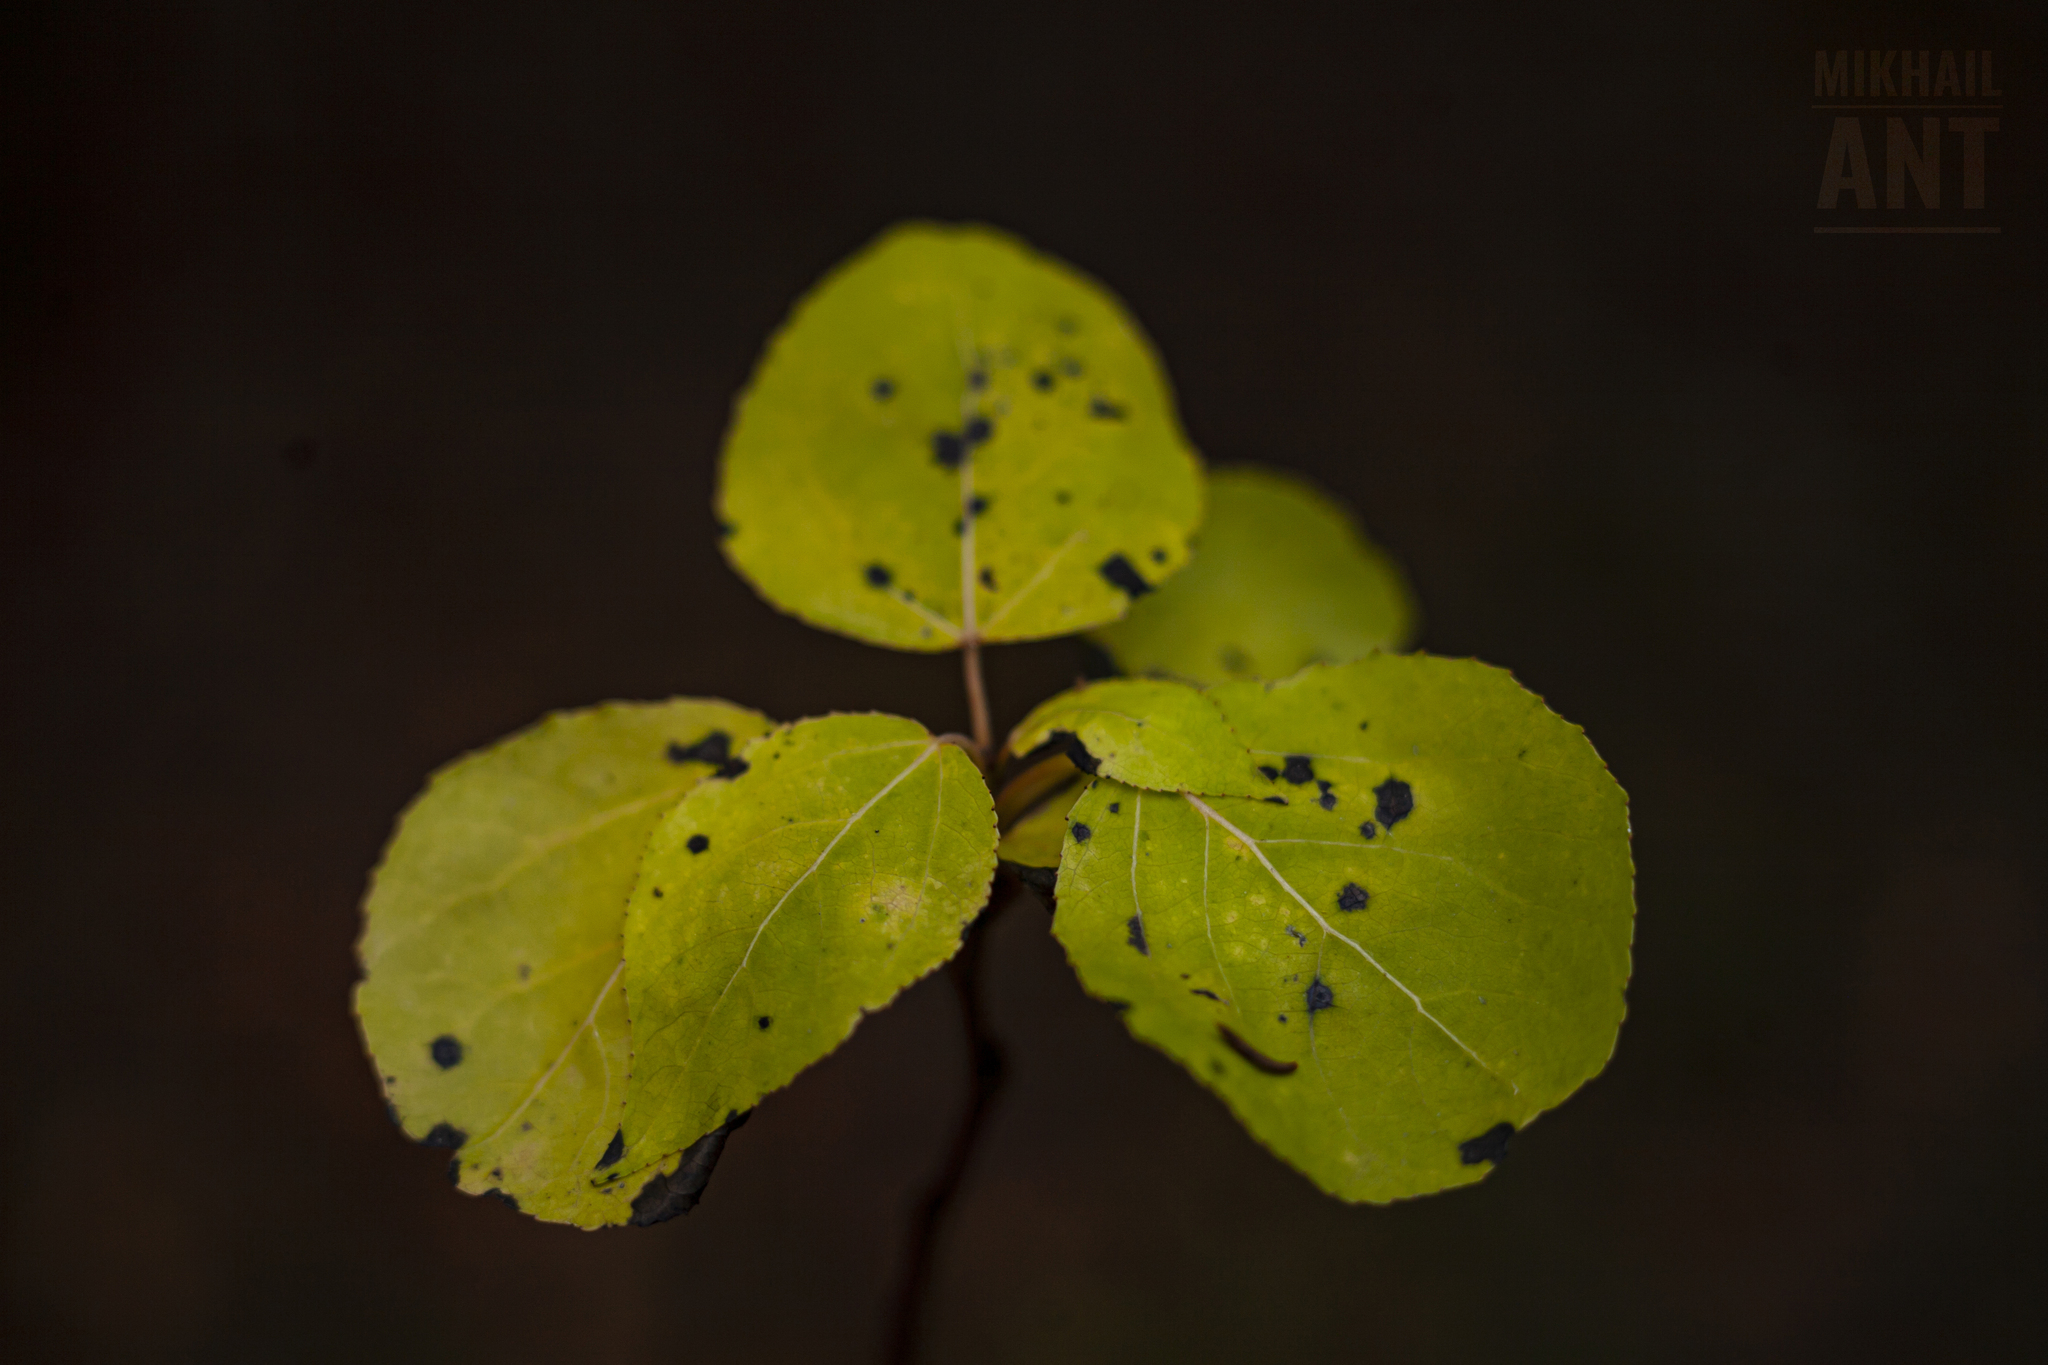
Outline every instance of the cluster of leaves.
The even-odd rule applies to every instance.
[[[729,560],[773,604],[821,627],[901,650],[948,650],[1089,631],[1125,674],[1047,700],[991,756],[903,717],[843,713],[784,724],[719,700],[615,703],[557,715],[440,771],[403,815],[367,899],[356,1009],[396,1119],[414,1139],[453,1150],[456,1182],[545,1219],[587,1227],[660,1221],[694,1204],[729,1134],[758,1101],[838,1046],[861,1020],[956,953],[1005,864],[1055,905],[1052,927],[1087,989],[1219,1095],[1262,1142],[1336,1197],[1379,1202],[1480,1179],[1516,1130],[1600,1070],[1622,1018],[1633,911],[1626,800],[1584,736],[1498,668],[1404,653],[1413,615],[1400,576],[1329,499],[1293,478],[1249,468],[1206,476],[1179,426],[1164,373],[1137,327],[1102,287],[994,232],[918,225],[895,229],[823,280],[773,340],[737,409],[722,461],[717,510]]]

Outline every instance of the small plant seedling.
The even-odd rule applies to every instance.
[[[1213,1091],[1263,1144],[1336,1199],[1377,1204],[1482,1180],[1520,1129],[1603,1068],[1623,1017],[1634,909],[1627,800],[1584,735],[1497,667],[1401,651],[1415,624],[1406,584],[1341,507],[1296,478],[1264,469],[1205,472],[1179,425],[1166,375],[1133,320],[1100,285],[992,230],[912,224],[894,229],[826,276],[771,341],[737,407],[719,466],[717,526],[729,562],[773,605],[819,627],[897,650],[960,651],[973,735],[935,735],[912,718],[843,713],[781,723],[724,700],[616,702],[559,714],[437,772],[407,810],[369,884],[355,1009],[394,1118],[412,1139],[450,1151],[455,1183],[540,1219],[590,1228],[661,1223],[696,1204],[730,1135],[764,1097],[790,1083],[914,982],[947,964],[966,1010],[975,1067],[969,1108],[945,1169],[917,1210],[889,1354],[911,1359],[933,1239],[1001,1074],[975,991],[982,925],[1025,886],[1041,897],[1084,988]],[[981,680],[983,645],[1086,633],[1123,673],[1047,699],[997,745]]]

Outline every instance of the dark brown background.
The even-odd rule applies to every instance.
[[[1502,662],[1588,730],[1633,798],[1640,911],[1631,1016],[1610,1071],[1531,1131],[1484,1186],[1387,1210],[1338,1206],[1265,1154],[1201,1091],[1082,996],[1029,904],[998,927],[994,1003],[1016,1074],[942,1253],[933,1358],[960,1362],[2002,1359],[2043,1343],[2043,566],[2048,347],[2040,327],[2040,19],[2013,7],[1582,6],[1532,19],[1413,3],[1362,21],[1234,7],[854,8],[226,3],[7,8],[4,95],[4,706],[6,1356],[17,1361],[861,1361],[875,1339],[910,1192],[934,1165],[961,1095],[961,1046],[942,986],[927,982],[757,1113],[695,1214],[655,1230],[583,1235],[449,1192],[443,1154],[408,1147],[386,1121],[347,1010],[358,895],[396,811],[432,767],[558,706],[674,692],[731,696],[783,716],[876,706],[961,726],[955,660],[898,655],[811,633],[761,605],[719,561],[708,519],[711,463],[732,394],[795,293],[889,221],[915,214],[997,221],[1113,282],[1158,339],[1204,451],[1306,469],[1353,501],[1419,584],[1430,649]],[[1990,166],[1996,237],[1813,237],[1824,123],[1807,108],[1814,47],[1995,48],[2009,100]],[[1000,651],[991,682],[1002,722],[1074,673],[1072,644]]]

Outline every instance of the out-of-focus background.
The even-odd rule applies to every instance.
[[[2024,5],[1379,6],[1369,15],[1218,7],[392,4],[18,5],[2,17],[0,582],[5,1355],[10,1361],[863,1362],[874,1347],[911,1197],[936,1164],[964,1093],[962,1044],[943,982],[925,982],[755,1115],[695,1213],[654,1230],[581,1234],[449,1191],[443,1153],[409,1147],[387,1121],[348,1010],[359,894],[397,811],[432,768],[560,706],[678,693],[730,697],[782,717],[873,706],[962,727],[956,660],[895,654],[811,632],[765,607],[719,560],[709,520],[712,463],[732,397],[785,308],[823,269],[901,216],[995,221],[1109,281],[1157,339],[1204,453],[1302,469],[1351,501],[1418,584],[1428,649],[1501,662],[1587,730],[1633,798],[1639,913],[1630,1017],[1608,1073],[1526,1133],[1483,1186],[1387,1209],[1337,1205],[1263,1152],[1211,1098],[1081,994],[1034,904],[1013,907],[992,943],[993,1004],[1015,1077],[943,1246],[931,1337],[935,1362],[2015,1359],[2044,1333],[2044,544],[2048,544],[2048,354],[2041,285],[2042,14]],[[1815,48],[1994,49],[2006,99],[1988,165],[1990,235],[1814,235],[1828,118],[1809,108]],[[990,665],[1000,724],[1075,675],[1080,649],[1058,643],[1000,650]]]

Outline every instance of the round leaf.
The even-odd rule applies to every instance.
[[[1216,471],[1209,479],[1209,509],[1191,566],[1117,622],[1099,629],[1093,636],[1128,674],[1167,674],[1206,684],[1249,678],[1284,678],[1310,663],[1347,661],[1380,649],[1404,648],[1415,628],[1415,609],[1403,577],[1385,553],[1363,535],[1345,508],[1305,481],[1271,469],[1240,468]]]
[[[1471,661],[1380,654],[1347,665],[1313,668],[1280,684],[1233,684],[1212,694],[1255,751],[1306,772],[1289,803],[1160,794],[1099,780],[1070,811],[1054,928],[1091,994],[1126,1003],[1125,1024],[1217,1090],[1254,1135],[1328,1191],[1347,1200],[1381,1202],[1480,1179],[1514,1132],[1602,1069],[1623,1015],[1634,905],[1625,797],[1583,735],[1502,671]]]
[[[592,1190],[588,1177],[619,1126],[629,1057],[620,947],[625,909],[644,845],[665,812],[706,775],[728,764],[733,749],[771,728],[764,716],[719,702],[680,700],[653,704],[616,703],[559,715],[438,771],[404,814],[371,883],[359,953],[365,975],[354,996],[362,1029],[395,1116],[411,1138],[454,1150],[460,1187],[471,1193],[495,1192],[536,1217],[589,1227],[628,1221],[632,1212],[620,1192]]]
[[[627,912],[625,979],[634,1037],[622,1160],[603,1177],[635,1186],[640,1168],[750,1108],[845,1040],[864,1013],[879,1009],[958,950],[963,930],[986,902],[996,861],[993,801],[971,759],[911,721],[884,715],[839,715],[786,725],[745,750],[746,773],[698,786],[667,816],[651,840]]]
[[[729,561],[773,604],[815,625],[906,651],[952,649],[968,638],[1008,642],[1071,633],[1110,621],[1181,566],[1203,502],[1198,461],[1181,431],[1166,378],[1147,342],[1113,296],[1073,270],[989,229],[913,224],[893,230],[825,277],[773,339],[738,407],[723,453],[718,507]]]
[[[1199,690],[1179,682],[1148,679],[1112,679],[1089,684],[1054,697],[1034,710],[1013,732],[1006,747],[1010,753],[1027,756],[1045,747],[1061,749],[1081,770],[1153,790],[1185,790],[1205,794],[1265,796],[1271,792],[1277,772],[1263,774],[1213,702]]]

